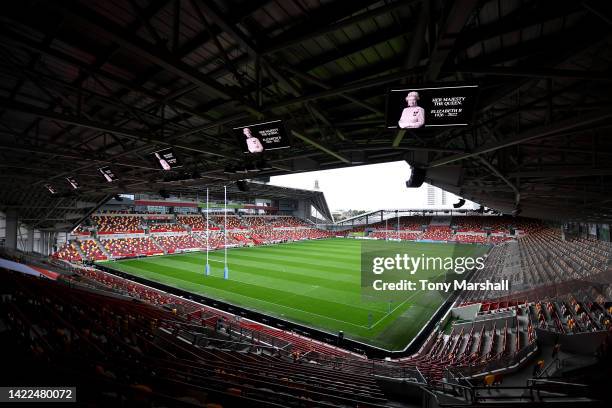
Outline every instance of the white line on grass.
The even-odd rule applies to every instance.
[[[237,296],[251,299],[257,301],[266,303],[278,306],[282,308],[290,309],[296,311],[316,316],[357,327],[366,329],[369,327],[367,326],[360,325],[334,318],[316,313],[292,307],[250,296],[231,291],[230,288],[223,289],[215,287],[210,287],[216,291],[222,291],[230,294],[233,296]],[[145,270],[146,272],[166,278],[170,277],[172,280],[176,280],[189,283],[194,284],[194,282],[188,281],[175,277],[151,271]],[[218,300],[225,301],[229,301],[231,304],[231,299],[225,299],[221,298]],[[264,311],[264,313],[270,313],[269,311],[267,312]],[[161,282],[164,283],[163,279]],[[194,289],[188,288],[190,290]],[[241,305],[236,305],[239,307]]]
[[[410,300],[419,292],[416,292],[399,304],[392,310],[387,314],[386,314],[371,326],[368,328],[371,329],[378,325],[378,324],[389,316],[396,310],[409,300]]]
[[[402,302],[387,314],[386,314],[373,325],[369,328],[373,328],[390,315],[407,301],[410,300],[420,292],[416,291],[413,294]],[[441,273],[439,274],[434,276],[434,278],[440,277],[441,276],[445,274],[446,273]]]
[[[278,306],[282,308],[290,309],[296,311],[308,314],[313,315],[327,319],[332,320],[343,323],[353,326],[363,328],[369,328],[366,326],[356,324],[327,316],[312,312],[296,308],[265,300],[234,292],[228,290],[224,290],[224,291],[241,297],[245,297],[253,300],[262,302]],[[218,287],[214,289],[219,289]],[[231,302],[228,298],[227,300]]]
[[[331,317],[281,304],[246,295],[231,291],[230,288],[223,289],[219,288],[213,288],[217,291],[225,292],[232,295],[246,298],[278,306],[284,308],[334,321],[361,328],[372,329],[375,327],[408,301],[415,297],[419,293],[416,292],[399,304],[388,313],[384,315],[371,326],[360,325]],[[185,281],[182,279],[167,275],[149,271],[145,269],[145,271],[161,276],[165,278],[169,277],[193,284],[195,283],[190,281]],[[352,306],[370,312],[377,312],[370,309],[362,308],[354,305]],[[209,261],[223,263],[223,261],[214,259],[210,259]],[[307,292],[310,292],[318,287],[317,285],[311,285],[312,289]],[[220,252],[211,252],[212,258]],[[190,255],[194,252],[180,254],[183,255]],[[439,274],[433,278],[443,275],[443,273]],[[193,272],[195,271],[183,269],[186,271]],[[298,294],[294,294],[288,298],[290,298]],[[193,290],[190,287],[189,290]]]

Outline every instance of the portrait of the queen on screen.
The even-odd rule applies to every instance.
[[[252,134],[251,129],[247,127],[246,126],[243,130],[243,134],[245,135],[246,139],[247,146],[250,153],[259,153],[264,151],[264,148],[260,140]]]
[[[403,109],[401,117],[398,122],[398,126],[403,129],[410,128],[419,128],[425,125],[425,112],[423,108],[418,105],[419,93],[415,91],[410,91],[407,95],[405,99],[407,104],[407,107]]]

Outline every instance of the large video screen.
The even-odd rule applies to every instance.
[[[57,191],[53,185],[49,184],[45,184],[46,189],[52,194],[56,194],[57,192]]]
[[[430,87],[411,87],[389,90],[387,98],[386,127],[396,129],[422,129],[432,127],[466,126],[471,124],[478,89],[478,85],[462,85],[460,86]]]
[[[79,188],[79,186],[78,182],[75,177],[71,176],[69,176],[65,178],[74,190],[75,188],[75,190]]]
[[[107,182],[113,182],[119,179],[117,177],[109,166],[107,166],[99,168],[100,173],[103,175]]]
[[[248,153],[255,154],[267,151],[286,148],[290,147],[289,139],[285,128],[281,120],[267,122],[254,124],[233,128],[233,132],[241,145],[244,153]]]
[[[172,148],[166,148],[152,153],[153,158],[158,165],[164,170],[167,171],[181,167],[183,167]]]

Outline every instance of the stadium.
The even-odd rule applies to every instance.
[[[2,366],[0,403],[45,402],[63,406],[192,407],[328,407],[609,406],[612,369],[612,179],[610,129],[612,122],[612,8],[604,1],[464,0],[328,0],[75,0],[59,2],[7,1],[0,13],[0,347]],[[361,169],[372,176],[346,177],[331,190],[276,184],[277,178]],[[426,189],[454,199],[443,206],[413,205],[410,199]],[[339,217],[337,197],[350,198],[351,211]],[[398,176],[402,181],[395,192],[385,182]]]

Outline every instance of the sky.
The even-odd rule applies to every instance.
[[[331,211],[345,210],[349,209],[358,210],[396,209],[427,208],[426,184],[417,189],[408,189],[405,184],[410,176],[410,166],[404,161],[351,167],[339,169],[318,171],[271,177],[270,184],[280,186],[314,190],[315,180],[319,181],[319,188],[324,194]],[[452,208],[452,204],[457,202],[457,197],[447,192],[447,206],[438,205],[434,208]]]

